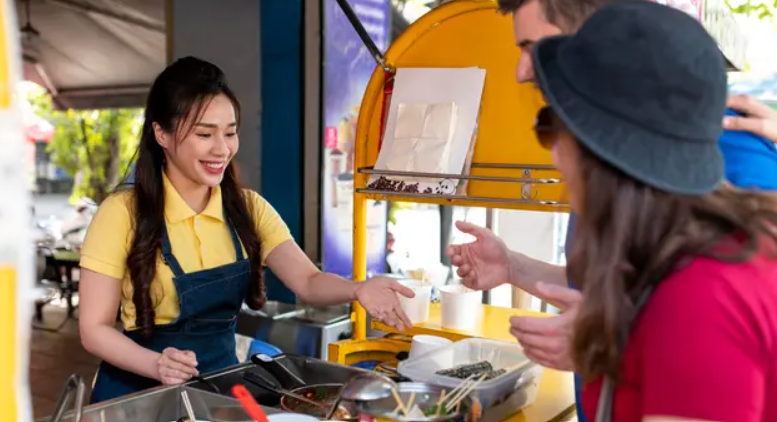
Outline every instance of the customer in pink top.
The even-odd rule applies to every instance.
[[[583,295],[572,335],[571,352],[574,369],[586,379],[581,402],[590,422],[672,422],[676,421],[777,422],[777,195],[740,190],[724,183],[723,157],[717,143],[726,107],[726,78],[724,61],[716,44],[697,21],[680,11],[648,1],[624,1],[598,9],[575,35],[548,38],[538,42],[532,53],[538,82],[549,106],[538,115],[536,130],[541,143],[552,151],[553,160],[567,182],[571,207],[578,217],[569,264],[570,277],[581,284]]]

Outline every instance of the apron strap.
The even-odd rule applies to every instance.
[[[162,223],[162,258],[164,262],[172,271],[175,277],[181,277],[185,274],[180,265],[178,261],[172,253],[171,246],[171,242],[170,242],[167,228],[166,223],[163,218]]]
[[[227,223],[229,228],[233,244],[235,251],[237,261],[241,261],[245,259],[243,252],[242,244],[241,243],[237,232],[232,223],[230,219],[226,218]],[[224,216],[226,217],[226,208],[224,211]]]
[[[162,257],[164,262],[172,271],[176,277],[180,277],[186,275],[178,261],[172,253],[171,245],[166,224],[163,218],[162,225],[163,230],[162,237]],[[236,261],[241,261],[245,259],[241,243],[238,234],[231,221],[228,217],[226,209],[224,209],[223,214],[228,226],[236,256]]]

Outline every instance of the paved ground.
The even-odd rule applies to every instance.
[[[52,413],[65,382],[71,374],[76,373],[83,377],[87,385],[87,400],[92,380],[100,361],[88,353],[81,345],[78,332],[78,325],[77,321],[70,319],[59,332],[49,332],[37,329],[33,330],[30,348],[31,350],[29,379],[35,420],[46,416]],[[61,324],[65,317],[65,310],[51,305],[44,308],[44,325],[53,328]]]

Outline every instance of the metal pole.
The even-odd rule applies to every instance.
[[[338,4],[370,53],[379,65],[387,72],[393,73],[392,69],[386,62],[386,60],[382,53],[372,39],[347,1],[348,0],[337,0]]]

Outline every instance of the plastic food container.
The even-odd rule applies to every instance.
[[[415,298],[408,298],[397,293],[402,308],[410,320],[414,324],[419,324],[428,321],[431,297],[432,286],[429,282],[424,282],[419,280],[405,279],[398,282],[412,290],[415,294]]]
[[[435,372],[464,364],[471,364],[484,361],[490,362],[495,369],[509,369],[528,361],[519,344],[483,339],[465,339],[415,358],[411,358],[399,364],[398,371],[401,375],[415,382],[421,382],[452,389],[459,385],[463,380],[447,376],[437,375]],[[501,420],[527,406],[535,401],[543,370],[539,365],[530,362],[520,370],[511,372],[479,384],[470,395],[478,399],[484,408],[483,421],[496,421]]]
[[[457,330],[471,330],[479,323],[482,306],[482,302],[483,292],[469,289],[462,285],[450,285],[440,287],[441,311],[441,324],[443,328]]]

